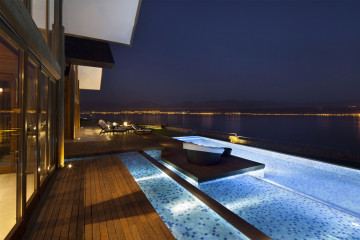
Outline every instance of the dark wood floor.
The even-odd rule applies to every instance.
[[[185,151],[181,150],[176,151],[168,151],[164,150],[163,161],[170,165],[199,183],[221,178],[249,172],[257,170],[264,169],[265,165],[260,163],[255,162],[241,158],[233,156],[225,157],[221,157],[221,162],[217,164],[208,166],[200,166],[188,163],[186,158]]]
[[[211,208],[232,225],[251,239],[271,239],[263,233],[187,182],[146,154],[141,151],[153,149],[163,149],[165,155],[173,150],[177,151],[183,146],[180,141],[164,136],[153,134],[139,136],[135,134],[108,134],[99,136],[97,128],[87,128],[82,131],[80,139],[67,140],[65,144],[65,158],[88,157],[97,156],[93,158],[70,162],[74,165],[70,169],[66,167],[56,170],[44,192],[27,225],[27,231],[22,239],[175,239],[139,187],[118,156],[98,156],[125,152],[140,152],[150,161]]]
[[[65,159],[75,158],[113,154],[119,153],[130,152],[136,152],[144,150],[162,149],[161,145],[159,145],[157,141],[152,141],[151,138],[146,137],[132,133],[122,134],[114,134],[108,133],[107,135],[103,134],[96,139],[91,139],[91,141],[83,141],[84,139],[83,137],[80,142],[76,140],[65,142]],[[150,134],[154,136],[154,134]]]
[[[47,187],[48,191],[42,199],[28,223],[27,231],[23,239],[175,239],[171,233],[152,206],[118,156],[111,157],[97,158],[71,162],[72,168],[65,167],[56,171],[51,182]]]

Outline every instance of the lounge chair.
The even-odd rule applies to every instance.
[[[231,153],[231,148],[224,149],[226,148],[214,147],[206,146],[194,144],[195,143],[184,142],[183,145],[183,149],[186,150],[187,159],[189,163],[202,166],[212,165],[216,164],[220,162],[222,156],[228,156],[230,150]]]
[[[99,135],[103,133],[107,133],[111,132],[109,133],[121,132],[123,133],[127,131],[126,129],[122,128],[114,129],[110,127],[103,121],[99,121],[98,125],[100,126],[101,130]]]
[[[102,133],[106,133],[113,132],[113,129],[109,128],[109,127],[103,120],[99,120],[98,124],[101,129],[100,133],[98,134],[101,135]]]
[[[135,125],[136,124],[131,124],[131,125],[135,132],[135,133],[139,134],[137,133],[144,133],[144,134],[148,133],[152,133],[152,129],[148,128],[140,128]]]

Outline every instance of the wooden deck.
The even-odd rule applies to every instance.
[[[142,151],[153,149],[162,149],[165,154],[172,155],[171,151],[175,151],[175,156],[182,145],[180,141],[164,136],[153,134],[146,135],[126,134],[103,134],[99,136],[97,128],[85,128],[78,139],[65,141],[65,158],[91,157],[77,161],[72,161],[73,167],[69,168],[58,169],[53,175],[33,213],[27,223],[27,230],[22,239],[174,239],[174,237],[161,219],[124,165],[119,156],[107,156],[111,154],[126,152],[139,152],[155,165],[240,231],[251,239],[270,239],[269,237],[204,193]]]
[[[71,162],[73,167],[60,169],[56,171],[43,196],[28,223],[26,232],[23,239],[175,239],[171,233],[152,206],[118,156],[97,158]]]
[[[88,138],[84,137],[80,138],[80,140],[66,141],[65,144],[65,159],[77,158],[94,156],[105,155],[128,152],[136,152],[144,150],[162,149],[162,147],[157,141],[153,141],[150,139],[133,133],[121,134],[123,133],[113,134],[108,133],[107,135],[103,134],[97,138],[92,138],[91,141],[83,141]]]
[[[152,138],[154,142],[163,147],[162,156],[162,160],[196,181],[200,183],[229,176],[235,175],[257,170],[264,169],[265,165],[260,163],[234,156],[222,157],[220,163],[215,165],[207,166],[200,166],[188,163],[186,155],[185,150],[183,150],[183,142],[178,140],[158,135],[150,136],[149,134],[148,138]]]
[[[176,151],[172,150],[164,150],[163,161],[170,165],[176,169],[199,183],[213,180],[225,177],[241,174],[253,171],[258,170],[264,169],[265,165],[260,163],[237,157],[233,156],[221,157],[221,162],[217,164],[208,166],[200,166],[188,163],[187,160],[185,151],[181,149]]]

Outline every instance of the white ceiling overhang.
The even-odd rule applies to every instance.
[[[65,34],[99,40],[122,44],[131,45],[133,35],[141,2],[141,0],[63,0],[63,23],[65,30]],[[46,29],[46,1],[42,0],[32,0],[32,15],[34,20],[39,28]],[[54,0],[49,0],[48,6],[49,8],[49,30],[53,22],[53,16]]]
[[[101,86],[102,74],[102,68],[83,66],[78,66],[78,74],[79,84],[79,88],[85,90],[100,90]]]

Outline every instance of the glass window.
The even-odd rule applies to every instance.
[[[28,201],[34,192],[35,191],[36,181],[37,154],[37,134],[38,130],[37,123],[38,123],[37,118],[37,76],[38,68],[30,59],[28,62],[27,95],[27,112],[26,110],[27,118],[27,157],[25,166],[26,180],[26,200]]]
[[[55,98],[56,94],[55,89],[55,84],[53,81],[49,81],[49,115],[49,126],[48,130],[49,132],[48,136],[49,148],[49,152],[50,170],[55,164],[55,141],[50,139],[55,139],[55,117],[56,117],[54,109],[55,109]]]
[[[42,72],[41,71],[40,80],[40,105],[39,128],[39,136],[40,158],[39,168],[40,176],[40,181],[42,180],[45,175],[46,177],[47,171],[47,162],[48,156],[47,158],[48,150],[48,96],[48,77]]]
[[[20,167],[19,160],[21,147],[22,131],[21,127],[22,119],[22,82],[20,77],[21,65],[21,50],[11,45],[0,31],[0,224],[0,239],[4,238],[15,224],[17,218],[21,217],[21,199],[19,196],[19,191],[21,194]],[[18,208],[16,207],[18,202]]]

